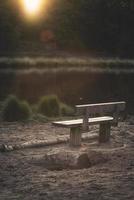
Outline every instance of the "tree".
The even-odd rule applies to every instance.
[[[0,54],[4,54],[3,53],[12,51],[16,49],[19,41],[19,30],[17,26],[17,19],[13,11],[10,6],[9,1],[4,1],[1,3],[0,10]]]

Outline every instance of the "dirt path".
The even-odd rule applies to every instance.
[[[134,125],[130,125],[129,123],[121,123],[118,128],[112,128],[112,136],[111,143],[107,145],[98,145],[95,140],[88,141],[83,143],[81,148],[76,150],[78,151],[83,148],[90,150],[95,150],[106,154],[108,158],[106,162],[101,162],[86,169],[74,170],[51,171],[46,169],[43,163],[38,163],[33,161],[40,159],[48,152],[54,152],[58,150],[62,151],[70,149],[67,144],[40,148],[22,149],[17,151],[7,152],[0,152],[0,200],[67,200],[82,200],[80,199],[89,200],[133,200],[134,196]],[[35,140],[49,140],[58,137],[66,137],[69,133],[69,131],[65,129],[59,129],[51,126],[51,124],[35,124],[0,124],[0,144],[21,144],[28,141]],[[90,129],[90,133],[93,134],[98,132],[98,127],[93,125]]]

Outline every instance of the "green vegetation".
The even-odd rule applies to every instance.
[[[31,110],[29,104],[25,101],[21,101],[15,96],[12,95],[8,97],[7,98],[4,103],[2,111],[2,120],[5,121],[11,122],[16,121],[26,120],[30,118],[31,114]]]
[[[38,112],[34,113],[33,112],[32,119],[31,120],[35,122],[41,122],[45,123],[53,120],[52,118],[48,118],[48,117],[40,113],[36,113]]]
[[[49,96],[45,96],[41,97],[41,98],[38,105],[38,112],[48,117],[52,117],[65,116],[72,116],[74,113],[74,109],[68,105],[67,105],[59,100],[57,96],[55,95],[47,95]]]
[[[56,95],[50,95],[41,97],[40,102],[39,100],[38,104],[33,105],[29,105],[28,102],[20,100],[16,96],[12,95],[11,95],[7,97],[4,102],[0,102],[0,117],[2,121],[12,122],[17,121],[21,121],[32,120],[36,121],[45,122],[49,121],[54,120],[55,117],[59,117],[70,116],[74,115],[74,109],[66,104],[61,102]]]
[[[39,102],[38,109],[39,113],[41,113],[49,117],[55,117],[60,115],[60,102],[57,96],[53,95],[49,95],[51,96],[45,96],[41,97],[40,101]]]
[[[62,103],[60,103],[60,107],[62,116],[73,116],[75,112],[73,107],[72,109],[72,107],[67,105],[68,104]]]

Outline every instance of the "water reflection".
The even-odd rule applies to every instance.
[[[22,98],[24,98],[33,103],[38,101],[41,96],[51,94],[57,94],[60,99],[65,102],[69,104],[73,105],[81,103],[91,103],[108,101],[115,100],[115,101],[120,100],[124,100],[130,103],[128,104],[133,106],[134,92],[134,73],[106,73],[83,71],[68,71],[64,70],[58,71],[53,71],[47,71],[38,73],[37,71],[32,71],[28,73],[16,73],[14,70],[14,73],[0,73],[0,97],[1,99],[12,93]]]

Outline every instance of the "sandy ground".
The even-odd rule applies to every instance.
[[[112,127],[111,136],[111,140],[109,144],[98,145],[96,138],[83,142],[81,148],[71,149],[68,144],[57,145],[46,147],[22,149],[9,152],[0,152],[0,200],[69,200],[111,200],[134,200],[134,125],[133,121],[129,122],[128,121],[119,123],[118,127]],[[43,140],[50,140],[56,137],[66,137],[69,133],[69,129],[57,128],[53,127],[50,123],[42,124],[44,123],[30,123],[28,124],[18,123],[0,124],[0,144],[21,144],[28,141]],[[75,152],[88,149],[89,152],[93,150],[107,154],[107,162],[100,161],[98,164],[93,165],[89,168],[77,169],[66,169],[58,171],[54,170],[53,171],[46,169],[44,163],[33,163],[34,160],[42,159],[45,154],[49,152],[61,151],[62,152],[70,150]],[[93,134],[98,133],[98,126],[91,126],[90,129],[89,134]]]

